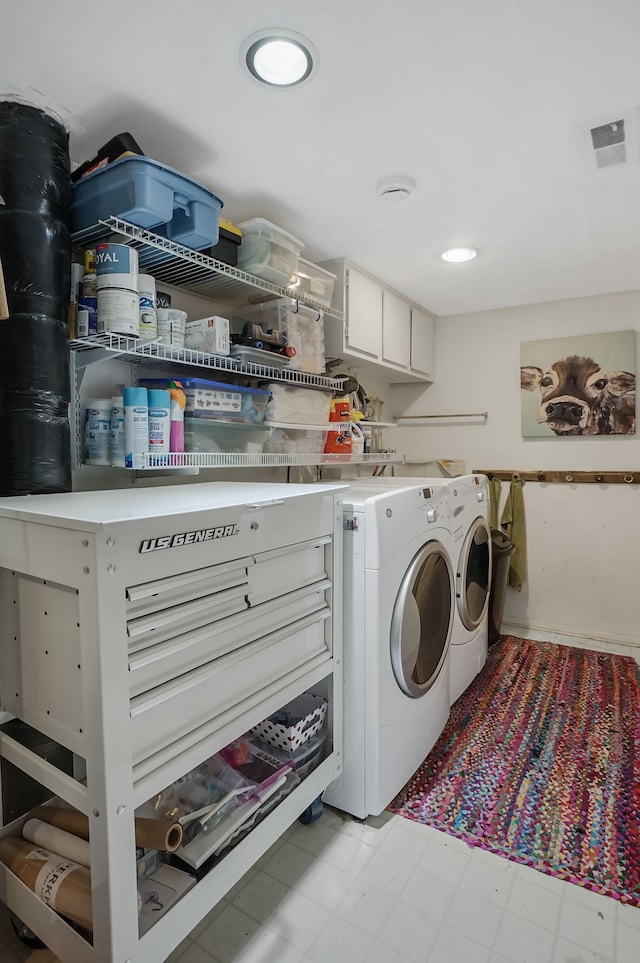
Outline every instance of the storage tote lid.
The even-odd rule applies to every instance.
[[[257,217],[243,222],[238,225],[244,235],[249,234],[257,234],[268,238],[277,244],[279,238],[283,238],[287,240],[301,251],[304,250],[304,243],[293,235],[266,219]]]

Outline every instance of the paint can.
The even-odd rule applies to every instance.
[[[156,291],[156,308],[171,308],[171,297],[168,293],[161,291]]]
[[[157,326],[156,303],[156,282],[153,276],[146,274],[139,274],[139,335],[142,340],[154,340],[158,337]]]
[[[158,338],[161,343],[177,347],[183,347],[184,343],[187,314],[186,312],[172,308],[158,308],[156,312],[157,316],[157,328]]]
[[[139,333],[139,318],[140,314],[138,289],[139,279],[137,250],[121,244],[103,244],[96,247],[98,333],[113,333],[136,337]]]
[[[137,338],[139,333],[139,304],[137,292],[129,291],[119,288],[113,289],[105,288],[98,291],[97,304],[97,333],[112,333]]]
[[[127,245],[106,243],[96,247],[97,285],[98,290],[104,287],[117,287],[138,291],[139,268],[137,251]]]

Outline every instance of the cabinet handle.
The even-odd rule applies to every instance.
[[[251,510],[258,510],[260,509],[283,504],[285,499],[271,499],[262,502],[246,503],[245,507]]]

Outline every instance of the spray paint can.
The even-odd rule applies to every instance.
[[[147,389],[143,387],[125,387],[123,392],[124,410],[124,427],[125,467],[130,468],[143,468],[145,465],[149,442],[148,419],[148,396]]]
[[[126,245],[118,244],[103,244],[96,247],[98,333],[114,333],[137,338],[139,331],[139,287],[138,254],[136,250]]]
[[[96,398],[88,400],[86,408],[85,433],[85,463],[91,465],[111,466],[110,445],[111,399]]]
[[[148,389],[148,416],[149,446],[150,464],[155,465],[162,463],[164,457],[170,450],[170,394],[168,390],[158,389]]]

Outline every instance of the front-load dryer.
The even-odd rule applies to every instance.
[[[488,621],[491,575],[491,535],[488,517],[489,511],[488,479],[483,475],[474,474],[456,477],[447,481],[453,533],[456,592],[455,618],[451,641],[450,666],[450,700],[452,704],[463,694],[486,662],[488,647]]]
[[[344,698],[343,773],[325,792],[324,801],[359,818],[381,813],[421,764],[443,730],[449,715],[449,648],[455,611],[455,582],[447,489],[442,483],[430,485],[397,479],[397,487],[359,481],[344,494]]]

